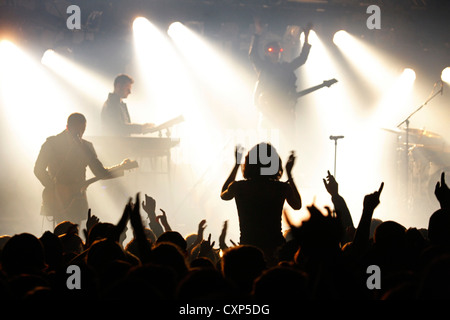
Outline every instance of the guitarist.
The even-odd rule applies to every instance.
[[[79,224],[85,218],[88,211],[88,204],[85,191],[76,190],[86,181],[86,167],[89,167],[95,176],[104,179],[113,178],[117,176],[123,175],[123,171],[115,171],[113,173],[106,169],[98,158],[92,143],[82,139],[84,133],[86,128],[86,120],[85,116],[79,113],[73,113],[68,117],[66,129],[62,132],[54,136],[48,137],[41,148],[34,167],[34,174],[45,188],[43,194],[43,201],[41,209],[41,215],[53,216],[55,224],[66,220]]]
[[[249,52],[249,57],[258,76],[254,94],[254,101],[263,118],[263,123],[265,127],[278,129],[283,128],[286,133],[293,134],[292,129],[295,129],[294,123],[295,115],[295,106],[297,101],[296,90],[296,79],[295,70],[306,63],[311,47],[308,41],[308,37],[312,26],[309,24],[305,30],[305,41],[301,51],[300,55],[289,62],[282,61],[281,56],[283,50],[279,42],[273,41],[266,44],[264,48],[264,57],[260,56],[257,50],[261,44],[261,39],[262,29],[258,20],[255,20],[255,34],[252,41]]]

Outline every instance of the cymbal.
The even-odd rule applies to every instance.
[[[442,136],[438,134],[424,129],[410,128],[408,130],[409,135],[417,137],[422,137],[434,139],[442,139]],[[382,130],[393,133],[397,134],[401,134],[406,133],[406,129],[392,128],[382,128]]]
[[[412,128],[414,129],[409,129],[409,133],[414,135],[419,136],[435,139],[440,139],[442,138],[439,134],[435,133],[422,129],[416,129]]]

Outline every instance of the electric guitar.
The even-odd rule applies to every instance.
[[[263,113],[266,111],[271,111],[275,107],[279,105],[279,99],[270,94],[262,92],[257,96],[256,103]],[[311,87],[307,89],[296,92],[294,96],[297,99],[308,94],[318,90],[324,87],[329,87],[339,81],[335,79],[329,79],[331,80],[326,80],[321,84]],[[285,106],[289,109],[294,107],[296,101],[293,101],[291,106]],[[279,106],[282,107],[284,106]]]
[[[42,207],[41,214],[51,216],[66,216],[75,210],[78,212],[87,212],[88,208],[86,193],[88,186],[100,180],[115,178],[121,176],[125,170],[130,170],[138,167],[138,162],[126,159],[122,163],[108,169],[109,173],[112,175],[105,178],[101,177],[94,177],[82,182],[70,184],[71,185],[66,184],[56,183],[50,187],[45,187],[42,193]]]
[[[296,97],[299,98],[315,91],[324,87],[329,87],[337,82],[339,82],[335,79],[332,79],[328,80],[324,80],[322,84],[314,86],[304,90],[300,91],[299,90],[296,94]]]

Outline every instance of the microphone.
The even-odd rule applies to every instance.
[[[335,136],[331,135],[329,138],[331,139],[329,140],[336,140],[344,138],[344,136]]]

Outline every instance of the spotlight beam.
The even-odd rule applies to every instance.
[[[41,60],[41,63],[75,87],[94,100],[101,106],[110,89],[108,80],[104,79],[83,67],[77,64],[60,54],[49,48],[44,54]]]

